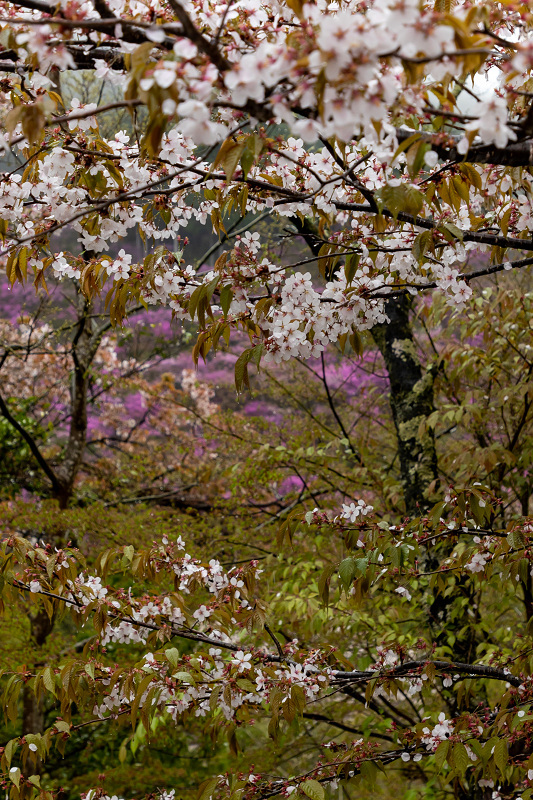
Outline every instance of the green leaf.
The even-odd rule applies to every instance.
[[[241,158],[241,166],[245,177],[248,175],[249,171],[261,153],[265,145],[265,141],[255,133],[247,137],[246,146]]]
[[[240,355],[235,364],[235,383],[237,392],[240,393],[244,387],[249,388],[248,364],[251,358],[251,349],[247,349]]]
[[[262,344],[259,344],[254,347],[252,351],[252,358],[258,369],[259,369],[260,363],[261,358],[264,347]]]
[[[128,560],[126,561],[130,562],[133,560],[135,550],[133,546],[134,545],[124,546],[124,557]]]
[[[429,230],[418,234],[413,243],[412,250],[413,257],[420,263],[426,252],[431,247],[433,240],[433,232]]]
[[[431,148],[431,144],[427,142],[421,142],[416,146],[412,147],[407,154],[407,162],[410,176],[414,180],[424,165],[424,158],[426,154]]]
[[[263,350],[263,344],[259,344],[252,348],[245,350],[238,358],[235,365],[235,383],[237,392],[240,393],[244,387],[249,388],[248,363],[253,359],[257,366],[259,367],[260,358]]]
[[[7,744],[4,751],[3,760],[9,769],[12,759],[15,752],[18,747],[19,741],[18,739],[10,739]]]
[[[331,577],[336,568],[332,565],[328,565],[322,572],[318,580],[318,589],[319,595],[323,603],[327,608],[329,601],[329,592]]]
[[[232,178],[246,146],[246,140],[236,141],[232,139],[227,139],[222,145],[218,153],[214,163],[214,168],[221,166],[225,173],[229,182]]]
[[[162,114],[155,114],[149,121],[141,143],[141,149],[152,157],[158,156],[162,138],[168,123],[168,117]]]
[[[413,144],[419,140],[421,136],[421,132],[415,132],[410,136],[403,141],[398,147],[394,154],[391,165],[401,153],[407,151]]]
[[[127,750],[126,745],[129,741],[129,737],[127,737],[121,744],[119,749],[118,758],[119,756],[119,761],[121,764],[125,762],[127,757]]]
[[[453,746],[452,754],[453,756],[453,765],[456,770],[463,776],[470,762],[465,746],[460,742]]]
[[[440,742],[435,752],[434,759],[435,757],[435,763],[440,773],[446,760],[449,751],[450,743],[448,740],[445,740]]]
[[[231,303],[233,299],[233,292],[231,287],[229,284],[225,284],[222,288],[220,292],[220,304],[225,318],[227,316]]]
[[[199,790],[197,796],[197,800],[210,800],[216,787],[218,782],[218,778],[212,778],[207,780],[200,784]]]
[[[394,185],[387,184],[376,192],[374,196],[381,213],[386,208],[396,220],[399,213],[402,212],[416,217],[424,205],[424,195],[417,189],[413,186],[404,184]]]
[[[211,301],[214,292],[217,287],[220,280],[220,275],[216,275],[210,282],[207,286],[206,291],[206,295],[208,302]]]
[[[268,733],[269,737],[276,741],[277,741],[279,733],[279,717],[277,713],[270,718],[268,726]]]
[[[55,696],[56,692],[56,687],[55,683],[54,674],[51,667],[46,667],[43,671],[43,681],[45,688]]]
[[[368,567],[368,563],[369,559],[367,558],[359,558],[354,560],[355,573],[361,576],[365,575]]]
[[[21,773],[19,768],[12,767],[9,772],[9,779],[19,790],[19,786],[21,777]]]
[[[351,253],[346,257],[344,269],[347,284],[351,283],[354,277],[358,267],[361,255],[360,253]]]
[[[194,290],[190,297],[189,302],[188,309],[191,319],[194,320],[195,315],[200,302],[203,296],[204,298],[208,289],[205,285],[201,285]]]
[[[360,766],[360,772],[365,786],[369,786],[370,789],[374,788],[376,780],[377,770],[375,763],[368,761],[363,761]]]
[[[243,679],[237,679],[236,683],[238,687],[242,690],[246,692],[255,692],[256,688],[255,684],[248,679],[241,678]]]
[[[507,541],[510,547],[514,549],[519,549],[525,546],[525,539],[522,533],[518,530],[512,530],[507,536]]]
[[[361,337],[358,331],[354,328],[352,328],[352,331],[348,338],[349,343],[353,350],[356,356],[362,357],[364,351],[363,344]]]
[[[300,786],[300,789],[312,800],[324,800],[325,795],[324,790],[322,786],[318,781],[311,779],[304,781]]]
[[[341,582],[347,593],[355,576],[356,568],[355,562],[352,557],[348,557],[340,563],[338,571]]]
[[[463,240],[463,231],[456,226],[452,223],[447,222],[438,226],[437,230],[441,233],[448,242],[452,243],[458,239],[461,243]]]
[[[296,708],[299,713],[302,713],[305,707],[307,702],[305,692],[302,687],[294,684],[291,688],[291,697],[295,704]]]
[[[143,696],[145,692],[152,680],[153,676],[154,675],[150,674],[144,677],[140,682],[136,690],[135,697],[131,705],[131,711],[130,715],[132,726],[134,729],[137,719],[137,713]]]
[[[495,763],[502,775],[504,775],[508,760],[508,751],[507,742],[503,739],[499,739],[494,748],[494,753],[493,755]]]
[[[170,648],[166,650],[164,654],[166,659],[168,660],[172,667],[176,668],[178,664],[180,654],[178,648]]]
[[[188,684],[195,685],[195,681],[190,673],[182,671],[178,671],[180,672],[174,673],[172,677],[179,681],[183,682]]]

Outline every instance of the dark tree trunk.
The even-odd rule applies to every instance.
[[[409,320],[410,300],[407,295],[387,302],[386,310],[390,323],[375,326],[371,333],[384,359],[390,383],[390,403],[397,436],[402,484],[407,514],[417,516],[426,511],[431,504],[429,495],[432,488],[438,488],[438,466],[433,429],[424,424],[435,409],[433,393],[434,373],[431,369],[424,371],[417,356],[416,348]],[[466,596],[469,601],[456,616],[453,625],[455,634],[454,655],[459,661],[470,663],[475,653],[476,642],[472,635],[471,622],[467,612],[474,601],[471,581],[456,579],[455,589],[449,596],[436,592],[428,607],[428,616],[436,644],[447,644],[447,634],[454,606]],[[453,793],[458,800],[489,800],[493,790],[471,781],[455,782]],[[435,547],[427,552],[423,565],[424,570],[435,570],[448,554],[447,549]],[[449,704],[449,712],[453,717],[459,712],[454,697]]]
[[[433,430],[426,428],[424,433],[419,432],[420,427],[434,410],[433,394],[434,372],[430,370],[424,372],[418,358],[409,318],[411,303],[409,296],[405,295],[389,300],[384,307],[390,322],[374,326],[370,332],[384,359],[391,389],[390,402],[398,440],[399,455],[404,497],[407,513],[414,516],[427,508],[429,504],[428,493],[431,484],[438,485],[437,460]],[[291,221],[314,255],[318,256],[323,240],[319,235],[317,226],[307,218],[293,217]]]
[[[420,516],[431,506],[431,492],[439,489],[438,464],[433,429],[427,425],[428,418],[434,411],[434,369],[424,370],[419,360],[410,322],[411,299],[407,294],[388,301],[384,307],[390,322],[374,326],[370,332],[384,359],[390,386],[390,404],[397,437],[401,478],[406,511],[411,516]],[[447,596],[439,592],[428,600],[428,615],[435,643],[444,645],[454,605],[457,600],[466,597],[469,601],[457,614],[452,625],[455,633],[454,654],[458,660],[469,663],[475,653],[475,643],[471,634],[471,621],[467,613],[473,601],[471,582],[457,581],[454,592]],[[457,780],[453,787],[453,796],[460,800],[490,800],[493,789],[478,786],[476,781]],[[316,228],[308,219],[293,218],[294,225],[316,257],[323,242]],[[447,555],[445,548],[433,547],[427,551],[423,566],[425,570],[434,570]],[[449,704],[449,712],[453,717],[459,711],[453,698]]]
[[[418,357],[409,319],[410,301],[408,296],[403,296],[387,302],[385,310],[391,322],[374,326],[371,333],[384,359],[390,383],[390,403],[398,440],[398,448],[404,496],[407,514],[416,515],[429,506],[428,492],[432,484],[436,485],[438,481],[437,459],[433,431],[423,424],[434,410],[433,391],[434,374],[431,370],[423,371]],[[424,430],[420,433],[421,423]]]
[[[92,321],[90,315],[90,305],[78,289],[77,293],[78,315],[78,322],[71,346],[71,353],[73,365],[71,384],[71,411],[69,435],[62,462],[57,471],[59,488],[53,493],[61,508],[66,508],[72,496],[74,485],[85,451],[87,436],[87,397],[88,391],[89,369],[100,342],[99,336],[96,343],[93,338]]]

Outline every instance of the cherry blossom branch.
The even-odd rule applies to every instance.
[[[227,232],[223,234],[219,241],[214,243],[196,262],[201,266],[227,241],[229,241],[244,233],[252,228],[264,219],[271,216],[272,212],[270,209],[256,216],[248,223],[237,229],[237,226],[242,222],[242,218],[236,221],[234,225]]]
[[[269,626],[264,622],[263,626],[265,630],[273,641],[275,645],[278,652],[279,657],[282,661],[286,661],[285,653],[284,655],[283,650],[279,641]]]
[[[197,166],[205,157],[196,161],[194,165],[190,165],[170,175],[151,183],[127,192],[122,193],[111,199],[93,205],[93,210],[104,210],[113,204],[120,202],[133,196],[139,196],[144,192],[151,192],[159,185],[176,177],[183,172],[188,170],[202,177],[227,182],[227,176],[201,169]],[[524,250],[533,250],[533,241],[529,239],[519,239],[491,234],[486,234],[474,231],[461,231],[462,241],[471,241],[509,249]],[[255,188],[265,189],[274,194],[280,194],[299,203],[307,201],[320,190],[310,193],[303,193],[277,186],[268,182],[253,178],[235,177],[233,180]],[[383,208],[380,215],[390,218],[396,218],[401,221],[429,230],[438,230],[440,223],[430,218],[424,218],[399,211],[395,216],[388,208]],[[355,211],[375,216],[375,212],[370,205],[343,202],[334,200],[333,204],[338,210]],[[59,226],[63,227],[80,218],[89,212],[85,211],[77,214],[45,232],[54,232]],[[161,192],[169,194],[183,190],[183,186],[169,188]],[[34,235],[18,240],[18,245],[33,239],[38,235]],[[68,121],[69,117],[59,118],[55,122]],[[0,252],[0,256],[5,255],[11,248]],[[238,126],[237,130],[247,123],[243,122]],[[136,105],[141,101],[130,101]],[[88,111],[85,116],[93,116]]]
[[[162,18],[155,18],[153,22],[144,22],[140,20],[128,20],[123,17],[117,17],[111,15],[98,18],[73,19],[58,17],[49,17],[40,19],[19,17],[19,18],[0,17],[0,24],[36,26],[55,25],[65,29],[88,29],[107,32],[109,28],[114,34],[117,25],[138,28],[144,30],[160,30],[169,31],[178,35],[183,35],[183,30],[174,23],[164,22]],[[154,48],[161,43],[153,41]],[[24,5],[18,1],[16,5]],[[152,41],[148,38],[144,41]]]
[[[339,767],[344,767],[346,773],[349,771],[355,775],[360,773],[361,764],[367,762],[379,762],[386,765],[391,763],[401,758],[406,752],[413,756],[417,752],[413,748],[406,747],[393,751],[388,751],[371,756],[367,756],[357,761],[352,761],[341,760],[329,762],[307,772],[291,778],[292,779],[279,779],[271,781],[270,785],[277,787],[272,789],[268,788],[253,795],[254,800],[266,800],[272,797],[276,797],[281,794],[282,787],[288,784],[300,784],[310,777],[320,783],[324,783],[337,782],[341,777],[338,770]],[[333,774],[325,776],[320,776],[317,772],[328,769],[335,769]],[[421,755],[428,756],[432,754],[426,751],[422,751]]]
[[[308,719],[319,722],[323,722],[331,726],[347,732],[353,733],[357,735],[362,735],[362,731],[358,729],[319,713],[304,712],[303,715],[304,719]],[[372,732],[369,736],[393,743],[393,737],[376,732]]]
[[[517,167],[522,166],[529,166],[533,164],[533,138],[528,138],[521,141],[507,143],[506,148],[499,148],[493,145],[475,144],[465,154],[458,151],[457,146],[462,137],[448,134],[444,137],[442,133],[430,133],[420,130],[420,141],[430,143],[433,149],[441,158],[459,163],[463,162]],[[400,127],[397,131],[398,142],[403,142],[418,131]]]
[[[530,238],[520,239],[492,234],[486,234],[474,231],[461,230],[461,237],[463,241],[480,243],[503,248],[529,251],[533,250],[533,242]],[[427,230],[434,230],[438,232],[439,225],[443,224],[433,219],[416,216],[400,211],[395,215],[388,208],[383,208],[380,214],[388,218],[395,218],[399,220]],[[333,205],[339,210],[354,211],[375,215],[370,206],[362,204],[333,201]]]
[[[19,0],[15,5],[32,10],[41,11],[52,16],[53,16],[58,6],[45,2],[44,0]],[[44,25],[44,20],[40,23]]]
[[[203,643],[223,648],[235,652],[242,650],[241,646],[218,639],[212,638],[204,634],[192,630],[176,629],[173,625],[165,626],[160,626],[112,612],[108,612],[108,618],[118,621],[126,622],[134,626],[140,627],[152,631],[160,631],[164,628],[167,628],[173,636]],[[66,605],[73,606],[81,611],[85,609],[84,604],[74,598],[70,598],[42,589],[37,593],[55,600],[63,602]],[[16,588],[26,592],[31,593],[31,587],[15,579],[12,585]],[[277,662],[280,656],[270,655],[266,655],[265,660]],[[91,609],[91,613],[95,613],[97,609]]]
[[[220,51],[215,42],[210,42],[195,26],[185,9],[178,0],[166,0],[174,12],[183,27],[183,32],[186,37],[197,46],[199,51],[203,52],[220,71],[224,72],[231,69],[231,64]]]
[[[386,670],[374,671],[357,671],[331,670],[331,684],[341,687],[355,683],[367,683],[376,679],[380,680],[398,677],[410,677],[409,673],[417,669],[417,677],[429,664],[441,671],[453,671],[506,682],[516,687],[523,685],[523,680],[507,672],[489,666],[439,660],[425,660],[423,661],[409,661]],[[108,615],[110,619],[121,621],[152,631],[159,631],[167,627],[173,636],[224,648],[234,652],[243,650],[243,646],[217,639],[193,630],[177,629],[172,625],[160,626],[115,613],[111,611]],[[86,607],[76,598],[68,598],[46,590],[42,590],[38,593],[82,610]],[[278,641],[278,656],[271,653],[260,653],[259,658],[263,661],[278,662],[286,660]],[[31,592],[30,586],[16,579],[12,584],[21,591]],[[315,667],[311,672],[320,671]],[[94,614],[97,609],[90,609]]]
[[[457,278],[468,282],[474,279],[498,273],[504,271],[510,271],[533,265],[533,257],[520,260],[502,262],[492,266],[466,273],[459,273]],[[380,297],[386,298],[397,297],[409,293],[407,288],[400,288],[396,291],[390,292],[383,292],[380,288],[374,291],[370,291],[371,296],[375,298]],[[433,281],[422,284],[405,284],[419,291],[437,288],[437,283]]]
[[[357,671],[349,672],[335,671],[335,677],[330,681],[334,684],[341,684],[345,682],[368,682],[377,678],[402,677],[414,670],[423,671],[424,667],[431,665],[441,671],[454,671],[507,682],[516,687],[523,685],[523,680],[507,672],[489,666],[439,660],[427,660],[425,661],[409,661],[385,671]]]
[[[83,110],[73,113],[51,118],[44,123],[44,127],[54,127],[62,123],[67,123],[71,121],[84,119],[92,117],[102,113],[122,108],[131,108],[143,105],[143,101],[136,99],[117,101],[89,110]],[[25,136],[21,135],[10,140],[9,145],[11,146],[25,140]],[[5,150],[5,146],[0,145],[0,149]]]
[[[16,243],[0,251],[0,257],[8,254],[17,247],[25,243],[33,241],[44,235],[48,235],[69,225],[91,212],[98,211],[104,211],[114,204],[142,196],[148,191],[152,191],[157,187],[175,178],[188,171],[195,171],[196,165],[203,162],[220,143],[216,142],[208,148],[208,150],[191,165],[187,165],[176,171],[157,180],[118,194],[114,197],[101,202],[97,202],[62,221],[51,225],[44,230],[16,239]],[[141,101],[134,100],[116,104],[113,103],[100,108],[103,109],[130,104],[135,106],[141,104]],[[228,132],[228,137],[236,133],[248,123],[244,121]],[[63,118],[56,118],[55,122],[67,121],[73,118],[68,115]],[[94,116],[94,112],[81,112],[84,117]],[[183,185],[171,191],[179,191],[183,189]],[[189,189],[198,182],[187,184]]]

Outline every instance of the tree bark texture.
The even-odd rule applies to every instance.
[[[371,333],[384,359],[390,383],[390,403],[397,436],[401,474],[406,510],[409,515],[417,515],[429,506],[427,494],[430,485],[438,480],[437,460],[433,430],[426,427],[421,434],[420,427],[434,410],[433,389],[434,374],[430,371],[423,371],[416,352],[416,348],[409,320],[410,300],[406,295],[387,302],[385,310],[390,322],[373,326]]]

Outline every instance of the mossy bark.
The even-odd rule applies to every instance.
[[[429,416],[434,411],[433,388],[434,375],[432,371],[424,371],[418,357],[409,318],[410,302],[408,295],[387,302],[385,309],[390,322],[373,326],[371,333],[384,359],[390,383],[390,403],[398,440],[398,448],[402,483],[407,514],[417,515],[429,506],[428,490],[438,482],[437,459],[433,431],[424,424]]]

